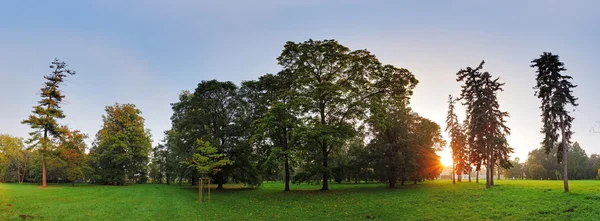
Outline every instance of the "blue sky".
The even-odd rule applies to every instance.
[[[209,79],[230,80],[236,83],[280,70],[275,61],[286,41],[303,41],[309,39],[335,39],[353,49],[369,49],[383,62],[410,69],[420,81],[412,101],[413,108],[420,114],[443,125],[447,106],[446,101],[448,94],[458,95],[460,85],[455,80],[455,74],[460,68],[477,65],[482,59],[486,60],[485,70],[507,83],[500,95],[501,108],[511,113],[509,124],[513,133],[508,140],[516,151],[514,155],[525,159],[530,150],[539,147],[540,135],[539,101],[533,96],[534,72],[528,63],[544,51],[559,54],[578,87],[575,92],[580,104],[574,115],[574,140],[579,141],[587,153],[600,153],[600,135],[589,132],[600,118],[600,103],[595,97],[600,91],[596,87],[600,81],[598,62],[600,55],[600,17],[597,13],[600,2],[591,0],[560,1],[556,0],[488,1],[471,0],[441,1],[381,1],[257,0],[253,1],[233,0],[211,1],[108,0],[102,1],[76,0],[70,1],[4,1],[0,10],[0,132],[25,137],[30,129],[19,122],[26,118],[39,98],[38,91],[52,59],[56,57],[67,62],[78,74],[69,77],[64,88],[67,102],[64,107],[67,118],[62,122],[87,133],[92,137],[100,128],[104,106],[116,103],[135,103],[142,111],[155,143],[162,139],[162,132],[170,128],[170,103],[175,102],[180,90],[193,90],[199,81]]]

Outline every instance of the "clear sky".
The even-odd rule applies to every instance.
[[[465,0],[416,1],[344,0],[330,1],[308,0],[226,0],[214,1],[190,0],[74,0],[70,1],[4,1],[0,10],[0,132],[25,137],[31,129],[19,123],[27,117],[39,98],[39,89],[43,82],[42,76],[49,73],[48,65],[56,57],[67,62],[78,74],[68,77],[64,90],[67,102],[64,107],[67,118],[62,122],[87,133],[93,138],[100,128],[104,106],[116,103],[133,103],[142,111],[156,144],[162,137],[162,132],[170,128],[170,103],[175,102],[181,90],[193,90],[199,81],[208,79],[229,80],[237,83],[280,70],[275,61],[286,41],[303,41],[309,39],[335,39],[352,49],[368,49],[383,62],[410,69],[420,81],[412,100],[412,106],[418,113],[444,125],[448,94],[458,95],[460,85],[455,80],[455,73],[461,68],[478,65],[483,58],[486,62],[485,69],[505,82],[505,91],[499,95],[501,107],[512,115],[508,122],[513,131],[508,141],[515,149],[515,156],[525,159],[529,151],[538,147],[541,140],[539,100],[533,96],[534,74],[529,62],[546,50],[558,54],[579,87],[574,90],[581,106],[574,112],[574,140],[579,141],[588,154],[600,152],[600,135],[589,132],[600,118],[600,103],[596,96],[600,91],[595,87],[599,84],[600,36],[599,0],[517,0],[495,1]]]

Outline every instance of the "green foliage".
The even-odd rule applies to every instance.
[[[357,122],[365,118],[369,107],[368,99],[376,95],[385,94],[392,94],[398,97],[403,97],[407,98],[412,94],[412,90],[418,82],[408,70],[394,67],[390,65],[383,65],[368,50],[359,50],[353,51],[333,40],[314,41],[312,39],[301,43],[287,42],[281,54],[278,58],[279,64],[292,75],[291,89],[296,93],[296,102],[302,107],[300,116],[307,124],[307,129],[305,134],[310,142],[309,147],[314,147],[310,152],[319,154],[311,154],[320,165],[319,171],[323,176],[323,190],[327,190],[330,172],[329,161],[329,155],[335,150],[341,148],[348,139],[355,135],[355,127]]]
[[[144,119],[141,115],[141,111],[132,104],[117,104],[105,107],[106,113],[103,117],[103,126],[96,136],[96,141],[90,151],[90,163],[93,168],[93,173],[92,180],[97,183],[115,185],[124,185],[127,179],[132,180],[137,176],[142,182],[145,178],[146,170],[146,166],[149,160],[148,157],[151,150],[151,139],[149,131],[144,128]]]
[[[570,112],[566,109],[568,104],[573,107],[579,106],[576,102],[577,98],[573,96],[573,88],[578,87],[571,83],[572,77],[560,73],[566,70],[563,63],[559,61],[559,56],[545,51],[539,58],[533,60],[531,67],[536,68],[536,78],[535,95],[541,100],[542,120],[543,126],[541,131],[544,135],[544,139],[542,143],[547,153],[551,152],[551,148],[553,148],[559,137],[558,129],[560,132],[560,136],[561,140],[558,146],[557,157],[558,161],[563,163],[564,192],[569,192],[568,183],[568,148],[571,143],[571,137],[573,133],[571,129],[574,118],[570,116]]]
[[[460,181],[462,174],[470,172],[469,153],[467,142],[467,136],[464,129],[463,130],[464,125],[461,125],[455,112],[455,107],[454,105],[456,101],[449,94],[448,107],[448,111],[446,121],[446,132],[448,132],[450,139],[450,147],[452,152],[452,156],[454,169],[454,173],[458,175]]]
[[[22,124],[28,124],[34,131],[30,133],[31,138],[28,142],[41,153],[42,161],[43,180],[42,180],[44,188],[46,185],[46,157],[52,154],[55,146],[52,137],[56,140],[61,138],[65,132],[59,125],[57,120],[65,118],[65,116],[61,108],[61,105],[65,97],[60,89],[60,87],[68,75],[74,75],[75,71],[67,69],[67,63],[55,59],[49,67],[54,71],[50,74],[43,77],[47,80],[41,90],[41,99],[37,104],[28,119],[22,121]]]
[[[497,98],[497,93],[501,91],[504,84],[499,82],[499,78],[493,79],[491,74],[487,72],[482,72],[484,61],[482,61],[476,69],[469,67],[460,70],[457,74],[457,81],[465,83],[461,88],[461,95],[459,98],[466,107],[466,121],[465,128],[467,136],[467,144],[470,149],[469,160],[476,168],[478,172],[482,165],[486,165],[486,185],[489,189],[493,184],[493,177],[494,165],[497,164],[504,168],[510,168],[509,155],[514,151],[508,144],[506,138],[510,133],[510,128],[507,127],[505,118],[509,116],[507,112],[501,112]]]
[[[21,183],[25,181],[28,174],[29,174],[31,151],[25,148],[22,138],[15,137],[5,134],[0,134],[0,182],[16,182]]]
[[[561,73],[566,70],[563,63],[559,61],[559,56],[545,51],[539,58],[533,60],[531,67],[536,68],[536,86],[533,88],[536,89],[535,95],[543,102],[540,108],[542,111],[542,120],[543,126],[541,131],[544,135],[544,139],[542,143],[545,147],[547,154],[553,148],[559,137],[558,129],[561,133],[562,140],[558,147],[557,158],[559,162],[563,159],[563,148],[567,148],[571,143],[570,139],[573,133],[571,130],[571,125],[574,118],[570,116],[570,112],[566,109],[568,104],[574,107],[579,106],[576,102],[577,98],[573,96],[572,89],[578,86],[571,84],[572,77]]]
[[[66,132],[65,133],[57,149],[58,149],[59,159],[63,161],[65,169],[66,174],[66,178],[74,183],[76,179],[80,179],[84,177],[84,171],[88,171],[87,156],[85,152],[87,148],[85,141],[88,137],[88,135],[82,133],[78,130],[71,130],[66,127],[62,129]]]
[[[198,139],[196,143],[196,151],[191,158],[181,162],[184,165],[195,170],[199,173],[202,178],[208,175],[213,175],[220,171],[223,166],[230,165],[234,163],[223,155],[225,154],[220,154],[215,147],[211,146],[209,142],[205,142],[199,139]]]

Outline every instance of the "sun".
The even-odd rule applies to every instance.
[[[445,149],[443,150],[438,152],[438,156],[439,155],[441,159],[440,160],[442,165],[446,167],[451,167],[452,165],[452,158],[451,153],[449,149]]]

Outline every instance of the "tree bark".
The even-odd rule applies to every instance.
[[[561,116],[560,119],[561,134],[563,150],[563,159],[562,159],[564,167],[563,177],[564,187],[564,193],[569,192],[568,179],[568,170],[567,166],[568,156],[567,157],[568,149],[568,145],[565,138],[566,133],[565,129],[563,116]]]
[[[471,174],[472,170],[471,172],[471,166],[469,165],[468,175],[469,183],[471,182]]]
[[[455,184],[455,171],[456,173],[454,166],[455,166],[454,164],[454,160],[452,163],[452,174],[451,172],[452,179],[452,183]]]
[[[501,168],[499,164],[498,167],[498,173],[497,177],[498,175],[497,179],[500,180],[501,178]]]
[[[476,183],[478,183],[479,179],[479,170],[477,170],[476,173]]]
[[[44,154],[42,154],[42,188],[46,188],[47,187],[47,183],[46,179],[47,175],[46,170],[46,160],[44,156]]]
[[[323,184],[321,190],[326,191],[324,190],[329,190],[328,185],[329,178],[328,165],[328,158],[327,147],[326,142],[324,142],[324,146],[322,149],[323,157],[323,169],[324,167],[323,174]]]
[[[46,161],[45,154],[46,153],[42,152],[42,188],[46,188],[47,187],[47,183],[46,178],[47,178],[46,167]],[[44,132],[44,142],[42,143],[44,151],[48,150],[47,149],[47,141],[48,143],[47,134],[47,129],[45,129]]]
[[[218,185],[216,189],[219,190],[225,189],[223,187],[223,185],[224,181],[222,171],[218,171],[220,172],[217,172],[217,181]]]
[[[284,166],[285,172],[285,187],[284,191],[290,191],[290,184],[289,186],[290,180],[290,174],[289,161],[289,157],[286,151],[285,158],[285,162]]]
[[[284,165],[285,175],[284,180],[285,178],[285,186],[284,191],[290,191],[290,184],[289,186],[290,181],[290,177],[289,158],[289,145],[288,141],[287,128],[285,128],[283,129],[284,135],[284,140],[283,138],[284,146],[284,156],[285,160]]]
[[[486,188],[491,188],[491,182],[490,178],[491,172],[492,171],[491,168],[491,157],[488,156],[488,158],[486,168]]]

